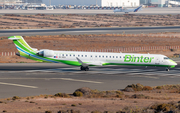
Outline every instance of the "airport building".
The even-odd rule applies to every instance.
[[[176,6],[180,6],[180,0],[140,0],[140,4],[145,4],[150,6],[161,7],[169,7]]]
[[[140,5],[140,0],[51,0],[51,4],[55,4],[58,5],[56,4],[65,5],[74,5],[79,6],[77,5],[85,6],[83,5],[89,6],[93,5],[104,7],[118,7],[116,6],[121,7],[136,7]],[[47,4],[47,0],[43,0],[43,2]]]
[[[0,4],[20,4],[24,1],[21,0],[0,0]]]
[[[14,5],[18,4],[29,3],[42,3],[42,0],[0,0],[0,4],[2,4],[13,5],[14,3]]]
[[[36,4],[41,3],[42,3],[42,0],[21,0],[25,3],[38,3]]]

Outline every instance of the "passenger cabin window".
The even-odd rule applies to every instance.
[[[80,57],[80,55],[77,56]]]
[[[91,56],[92,58],[92,55]]]
[[[118,58],[118,56],[115,57]]]
[[[109,56],[110,58],[112,57],[110,56]]]
[[[103,56],[102,56],[103,58],[105,57]]]
[[[87,57],[87,55],[84,56]]]
[[[166,60],[171,58],[165,57],[163,58]]]
[[[120,57],[121,59],[121,56]]]
[[[64,56],[64,54],[61,55]]]
[[[98,57],[96,56],[95,56],[96,58]]]
[[[108,58],[108,56],[105,57]]]
[[[83,58],[83,55],[82,56]]]
[[[70,55],[71,57],[71,54]]]
[[[101,58],[100,54],[99,57],[100,58]]]
[[[76,56],[74,55],[73,55],[74,57]]]
[[[114,56],[113,57],[114,59]]]
[[[68,56],[68,54],[65,55]]]

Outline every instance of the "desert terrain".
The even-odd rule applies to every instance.
[[[44,14],[28,15],[7,14],[6,14],[0,16],[0,29],[40,29],[59,28],[70,28],[89,27],[121,27],[140,26],[169,26],[180,25],[180,15],[170,15],[172,14],[164,15],[137,15],[133,14],[115,15],[106,14],[86,15],[74,14],[60,15],[56,14],[48,15]]]
[[[17,113],[72,113],[133,113],[155,113],[159,112],[164,113],[178,113],[180,110],[180,85],[167,85],[151,87],[149,86],[144,86],[140,83],[136,84],[129,85],[125,88],[120,90],[106,91],[101,91],[92,89],[85,87],[75,90],[73,94],[58,93],[53,95],[42,95],[27,97],[21,97],[15,96],[11,98],[4,99],[0,99],[0,112]]]

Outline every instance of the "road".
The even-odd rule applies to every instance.
[[[29,29],[25,29],[7,30],[0,30],[0,36],[10,36],[17,35],[24,36],[41,35],[55,35],[68,34],[72,35],[87,34],[108,34],[106,33],[113,34],[119,34],[123,33],[130,34],[149,33],[167,32],[179,32],[180,26],[167,26],[163,27],[122,27],[116,28],[118,27],[98,28],[78,28],[60,29]]]
[[[134,83],[140,83],[144,85],[154,86],[168,84],[179,84],[180,78],[180,65],[179,65],[167,72],[164,67],[150,67],[144,68],[146,67],[123,66],[113,66],[95,67],[91,67],[89,71],[80,71],[78,67],[68,66],[63,64],[43,63],[19,63],[15,64],[0,64],[0,88],[1,86],[0,94],[0,98],[6,98],[14,96],[30,96],[44,94],[54,94],[59,92],[64,93],[73,93],[77,89],[83,87],[90,87],[91,89],[106,90],[112,90],[123,89],[128,85]]]

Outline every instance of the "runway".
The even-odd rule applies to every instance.
[[[5,10],[1,9],[0,12],[0,14],[39,14],[37,13],[44,14],[83,14],[87,15],[102,14],[108,14],[121,15],[125,13],[123,12],[114,13],[113,10],[104,10],[100,9],[102,10],[86,9],[63,9],[47,10],[11,10],[13,9],[9,10]],[[179,14],[180,7],[179,9],[179,7],[175,7],[171,8],[164,7],[162,8],[143,8],[137,12],[131,12],[128,14],[134,14],[141,15],[139,14],[151,15],[155,15],[162,14],[160,15],[172,14],[170,15],[175,14]],[[131,9],[133,8],[128,8]]]
[[[124,33],[129,34],[149,33],[169,32],[179,32],[180,26],[161,26],[159,27],[156,26],[152,27],[116,27],[98,28],[78,28],[60,29],[23,29],[5,30],[0,30],[0,36],[12,36],[16,35],[25,36],[44,35],[59,35],[63,34],[70,35],[89,34],[120,34]]]
[[[79,67],[68,66],[63,64],[43,63],[28,63],[30,64],[24,63],[18,63],[16,64],[0,64],[0,88],[1,86],[0,94],[0,98],[6,98],[14,96],[30,96],[44,94],[54,94],[59,92],[64,93],[73,93],[77,88],[86,87],[90,87],[91,89],[106,90],[112,90],[123,89],[128,85],[134,83],[134,84],[139,83],[146,85],[152,86],[168,84],[179,84],[180,78],[180,65],[177,65],[175,68],[171,68],[169,72],[165,71],[165,67],[149,67],[123,66],[114,66],[94,67],[90,67],[90,71],[80,71]]]

